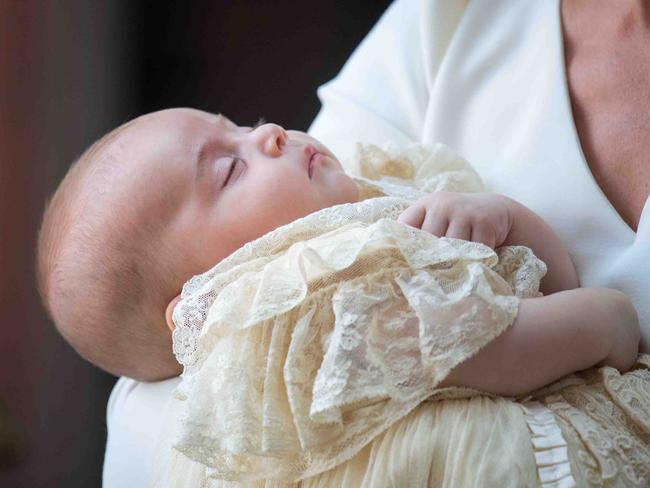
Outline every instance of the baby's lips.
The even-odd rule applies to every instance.
[[[303,150],[305,156],[303,162],[306,171],[310,179],[312,175],[313,170],[312,165],[312,160],[318,152],[314,146],[308,143]]]

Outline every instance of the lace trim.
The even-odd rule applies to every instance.
[[[567,443],[557,422],[552,411],[537,401],[530,401],[519,404],[524,412],[524,417],[529,429],[532,444],[539,477],[542,487],[547,488],[568,488],[576,486],[569,461]]]
[[[359,174],[354,174],[369,187],[380,191],[386,195],[399,196],[405,189],[415,189],[422,194],[440,191],[465,192],[476,192],[487,191],[479,175],[469,163],[445,145],[440,143],[427,147],[417,143],[405,146],[386,145],[382,149],[376,145],[357,143],[355,158],[359,163]],[[354,168],[357,164],[346,164],[347,167]]]
[[[498,263],[498,255],[487,246],[457,239],[439,238],[384,218],[366,226],[355,223],[298,243],[271,261],[265,256],[240,265],[247,270],[244,274],[235,267],[209,281],[195,298],[196,306],[207,305],[199,343],[197,369],[191,374],[187,368],[176,398],[187,399],[183,426],[175,448],[191,459],[211,467],[211,476],[235,480],[274,479],[297,479],[314,475],[345,461],[436,390],[435,386],[455,365],[474,354],[514,321],[520,300],[505,280],[491,268]],[[536,259],[531,253],[499,250],[508,260]],[[376,198],[373,205],[390,203]]]
[[[247,243],[209,270],[188,280],[182,288],[181,299],[174,309],[173,316],[175,327],[172,336],[174,353],[178,362],[184,366],[183,376],[196,365],[198,359],[197,352],[200,335],[207,316],[207,311],[214,301],[219,291],[248,272],[257,273],[262,267],[287,250],[295,243],[317,237],[339,229],[345,225],[352,223],[371,224],[382,218],[396,220],[400,213],[409,206],[411,202],[402,198],[389,196],[378,198],[374,198],[355,203],[338,205],[320,210],[272,231],[257,239]]]
[[[419,183],[397,185],[400,170],[406,178],[413,175],[405,161],[398,164],[385,154],[372,164],[380,176],[393,172],[393,180],[370,181],[374,175],[360,175],[357,184],[385,196],[323,209],[275,230],[240,248],[213,268],[187,282],[174,312],[174,352],[184,367],[183,380],[174,393],[181,403],[175,450],[207,468],[208,477],[245,481],[265,478],[295,480],[317,474],[342,463],[429,396],[451,368],[474,354],[513,323],[521,297],[538,296],[539,280],[547,270],[531,251],[519,246],[494,250],[479,243],[436,236],[395,222],[399,214],[421,194],[421,182],[439,189],[472,190],[470,174],[464,188],[454,187],[465,162],[441,150],[417,163],[413,168]],[[452,167],[454,177],[438,179],[441,170],[437,162]]]
[[[308,239],[355,221],[369,224],[381,218],[397,219],[400,213],[413,202],[427,193],[438,191],[480,192],[486,189],[479,175],[469,163],[445,145],[439,143],[429,147],[417,143],[400,147],[389,144],[382,148],[375,145],[358,143],[355,157],[359,162],[360,173],[350,175],[356,182],[359,189],[360,202],[326,208],[278,228],[257,239],[246,244],[206,272],[193,277],[184,284],[181,294],[181,300],[172,313],[175,326],[172,336],[174,353],[178,362],[184,366],[184,374],[196,364],[198,343],[207,310],[214,298],[207,293],[206,287],[213,285],[213,278],[219,274],[233,280],[248,270],[245,266],[238,266],[252,261],[250,268],[256,267],[261,259],[269,260],[288,249],[295,242]],[[237,266],[240,274],[225,272]],[[384,201],[379,206],[375,202],[378,198]]]

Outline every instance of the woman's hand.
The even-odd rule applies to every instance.
[[[409,207],[399,216],[398,221],[414,227],[419,228],[439,237],[448,237],[483,243],[493,249],[502,245],[506,239],[513,225],[513,218],[509,199],[497,194],[484,192],[480,193],[464,193],[440,191],[425,196]]]

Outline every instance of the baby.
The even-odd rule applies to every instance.
[[[192,109],[170,109],[138,117],[100,139],[74,164],[47,205],[38,242],[38,283],[43,302],[61,334],[84,358],[108,372],[150,382],[178,375],[182,370],[172,354],[171,313],[186,279],[205,271],[243,245],[280,226],[318,210],[358,200],[358,188],[326,146],[303,132],[287,131],[273,123],[241,128],[223,116]],[[505,336],[473,361],[466,362],[448,380],[507,394],[539,386],[565,374],[603,362],[627,370],[635,359],[639,332],[632,305],[620,292],[606,289],[574,289],[579,285],[572,264],[555,234],[538,216],[510,199],[494,194],[458,194],[439,192],[417,202],[400,216],[400,221],[438,235],[482,242],[492,248],[507,244],[528,245],[549,268],[540,288],[548,297],[523,301],[517,321],[531,326],[514,328],[510,343]],[[500,371],[472,378],[490,362],[490,356],[513,351],[515,340],[530,344],[534,333],[537,352],[531,357],[526,350],[526,361],[539,360],[538,379],[510,378],[516,390],[501,384]],[[553,345],[579,334],[583,337],[562,356]],[[556,358],[552,365],[541,366],[550,354]],[[543,327],[544,341],[538,336]]]
[[[358,199],[356,186],[330,152],[322,144],[303,133],[268,124],[254,128],[239,127],[226,118],[192,109],[173,109],[146,115],[123,125],[94,144],[70,170],[46,208],[38,241],[38,284],[44,302],[60,333],[86,359],[110,373],[151,381],[179,375],[180,367],[172,353],[171,333],[165,322],[165,310],[188,278],[207,269],[245,243],[277,227],[322,208]]]
[[[329,207],[359,201],[360,189],[327,147],[303,132],[287,131],[274,123],[242,128],[224,117],[192,109],[172,109],[144,115],[116,129],[94,144],[72,167],[47,206],[38,239],[38,284],[43,301],[62,336],[86,359],[110,373],[150,382],[178,375],[182,369],[172,353],[172,332],[177,325],[172,318],[184,284],[252,241],[280,227]],[[435,387],[460,386],[506,396],[520,396],[573,372],[603,364],[627,372],[636,362],[639,337],[638,317],[630,301],[619,291],[602,288],[579,288],[575,269],[557,236],[541,218],[522,205],[504,196],[488,193],[460,193],[441,191],[423,196],[400,213],[398,221],[434,235],[483,243],[482,249],[519,245],[530,247],[549,269],[539,287],[545,296],[521,299],[513,324],[457,366]]]

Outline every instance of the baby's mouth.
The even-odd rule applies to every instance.
[[[316,149],[311,144],[307,144],[304,149],[305,157],[305,164],[307,171],[309,179],[311,179],[313,174],[314,168],[315,159],[320,155]]]
[[[313,165],[315,156],[319,153],[314,153],[310,159],[309,162],[308,171],[308,175],[311,180],[313,173]]]

